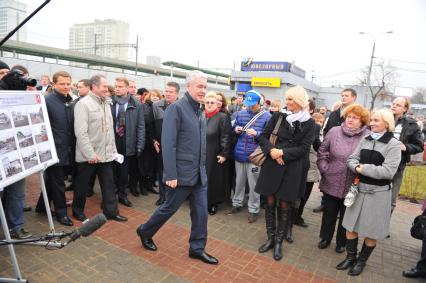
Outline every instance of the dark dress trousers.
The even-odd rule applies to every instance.
[[[152,238],[162,226],[177,210],[186,199],[189,199],[191,212],[190,213],[192,223],[191,228],[191,233],[189,241],[191,251],[195,253],[203,253],[207,240],[207,194],[206,155],[206,121],[199,105],[187,92],[183,98],[167,107],[163,121],[162,136],[162,148],[164,164],[164,170],[163,181],[177,180],[177,187],[173,189],[166,186],[166,200],[154,213],[148,221],[139,228],[140,235],[145,238]]]
[[[115,140],[118,153],[124,155],[124,160],[122,165],[115,161],[113,162],[114,166],[114,179],[116,188],[116,192],[119,198],[127,198],[127,193],[126,191],[129,186],[129,174],[139,174],[136,170],[129,171],[129,166],[136,163],[136,155],[142,153],[145,145],[145,128],[144,115],[142,105],[140,102],[132,97],[131,96],[127,104],[125,116],[125,134],[121,137],[117,134],[116,129],[119,118],[117,110],[117,105],[118,103],[114,97],[111,109],[114,122]]]

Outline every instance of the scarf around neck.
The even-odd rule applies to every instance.
[[[305,122],[311,118],[311,117],[308,111],[304,110],[302,110],[296,113],[292,113],[291,111],[285,110],[284,109],[283,113],[287,114],[286,120],[293,128],[293,124],[295,121],[299,121],[300,123]]]
[[[205,115],[208,120],[210,118],[217,114],[220,110],[218,107],[217,109],[211,112],[210,113],[205,110]]]

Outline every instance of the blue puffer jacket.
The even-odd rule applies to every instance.
[[[237,144],[234,149],[234,156],[236,161],[246,163],[250,162],[249,159],[249,155],[255,150],[258,145],[254,137],[244,133],[238,136]],[[257,114],[247,110],[240,110],[236,116],[235,122],[233,128],[235,133],[235,127],[239,126],[243,127]],[[267,123],[271,117],[271,113],[266,112],[257,118],[250,128],[253,128],[257,133],[257,137],[261,134]]]

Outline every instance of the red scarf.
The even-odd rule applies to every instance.
[[[217,109],[212,112],[208,113],[209,112],[205,111],[205,115],[208,120],[210,118],[217,114],[220,110],[218,107]]]

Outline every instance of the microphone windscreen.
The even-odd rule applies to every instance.
[[[83,237],[86,237],[90,235],[106,223],[107,219],[104,214],[101,213],[96,215],[90,219],[85,223],[78,229],[80,233]]]

